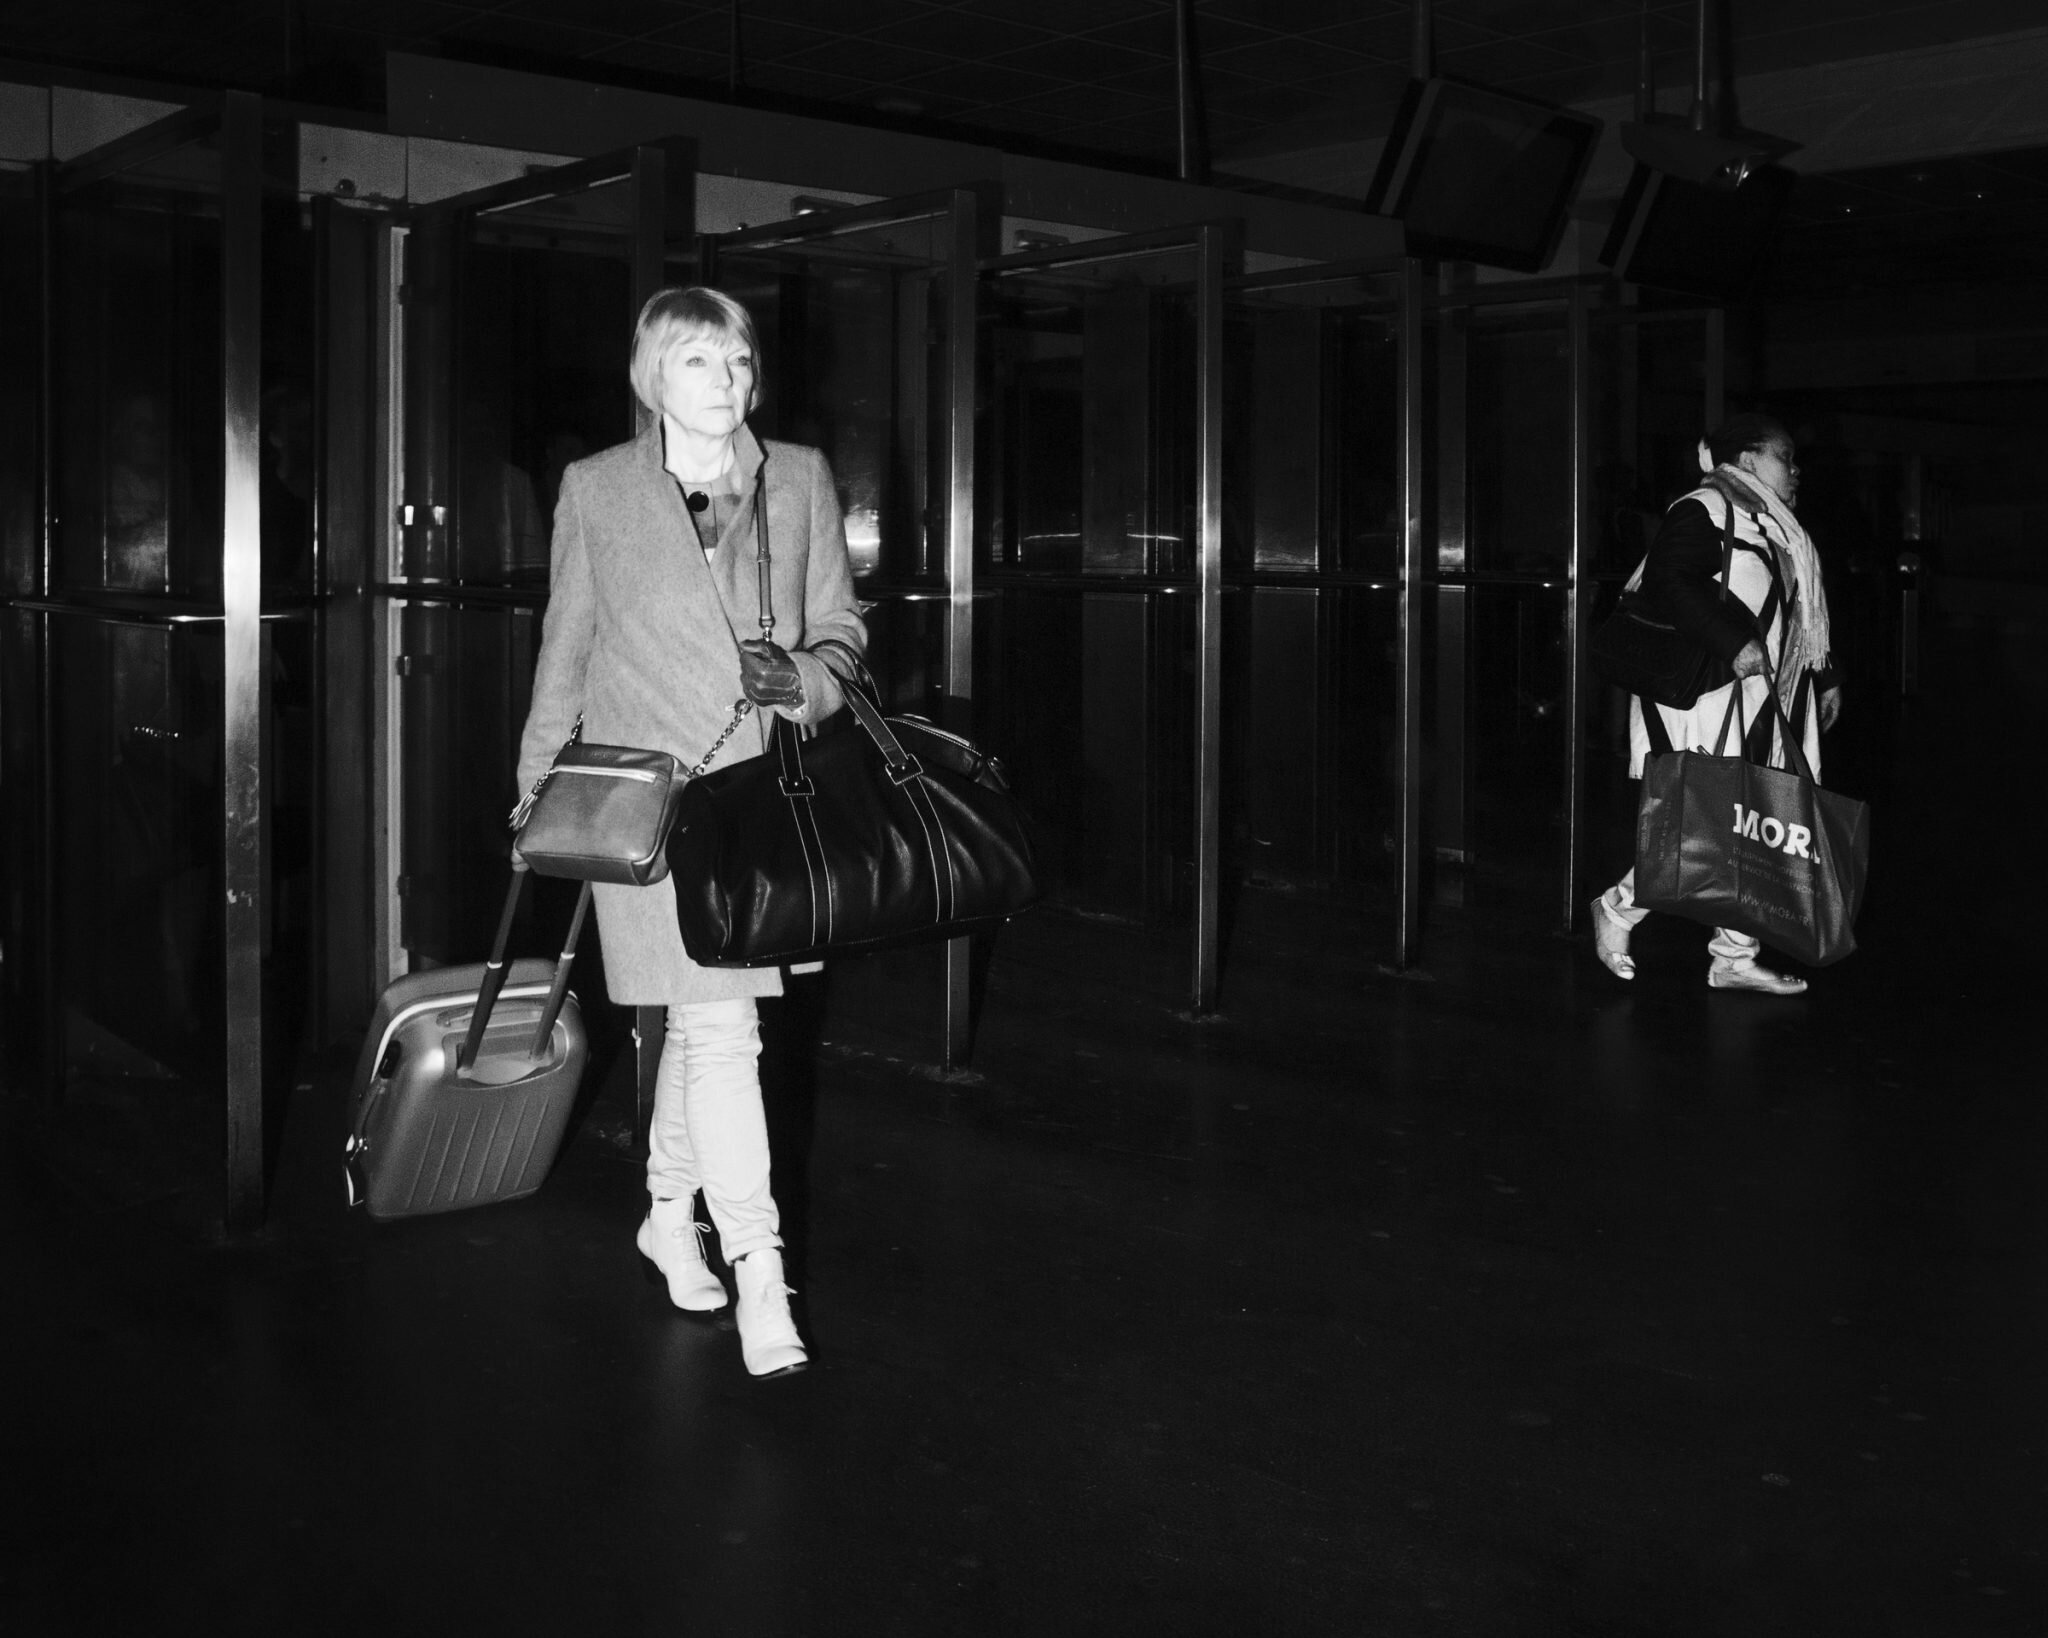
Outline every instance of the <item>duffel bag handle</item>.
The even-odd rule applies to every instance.
[[[892,780],[899,785],[922,773],[922,764],[903,748],[883,716],[873,690],[873,680],[861,658],[847,645],[829,638],[815,647],[831,646],[849,657],[859,676],[841,677],[843,700],[883,758]],[[784,718],[776,719],[775,736],[782,767],[782,788],[785,796],[808,796],[812,790],[802,767],[802,740],[794,725]]]

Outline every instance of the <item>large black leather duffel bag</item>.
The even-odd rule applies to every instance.
[[[964,739],[910,715],[886,718],[859,682],[843,685],[850,720],[807,742],[787,720],[777,722],[767,754],[704,775],[685,786],[667,847],[682,940],[691,959],[702,965],[742,967],[798,963],[925,939],[953,937],[997,924],[1036,902],[1040,891],[1025,830],[998,764]]]

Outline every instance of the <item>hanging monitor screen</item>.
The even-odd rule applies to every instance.
[[[1769,165],[1752,172],[1738,188],[1714,188],[1637,165],[1602,251],[1600,259],[1626,281],[1717,301],[1738,301],[1750,295],[1762,267],[1778,217],[1793,182],[1793,172]]]
[[[1471,261],[1520,272],[1539,272],[1554,254],[1572,199],[1603,124],[1597,118],[1461,81],[1434,78],[1410,82],[1367,198],[1368,208],[1404,222],[1410,254]]]

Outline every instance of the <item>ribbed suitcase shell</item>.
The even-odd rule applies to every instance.
[[[556,966],[548,959],[513,962],[473,1067],[457,1072],[456,1059],[484,978],[484,964],[448,967],[399,978],[384,991],[365,1039],[350,1092],[348,1160],[352,1205],[360,1191],[371,1217],[385,1219],[446,1211],[524,1197],[541,1186],[560,1146],[588,1053],[584,1028],[574,995],[565,1000],[545,1054],[537,1063],[527,1056]]]

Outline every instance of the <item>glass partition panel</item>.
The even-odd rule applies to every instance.
[[[1179,921],[1195,909],[1198,724],[1198,350],[1194,253],[1181,247],[1070,265],[1002,269],[984,281],[986,459],[978,535],[985,580],[1002,588],[988,625],[1000,682],[983,714],[1015,773],[1019,795],[1040,820],[1048,885],[1054,896],[1095,914]]]
[[[1468,630],[1472,700],[1468,783],[1470,845],[1477,878],[1496,883],[1503,878],[1492,867],[1503,864],[1541,867],[1519,875],[1548,900],[1551,874],[1561,854],[1569,790],[1566,777],[1564,620],[1567,594],[1562,578],[1509,584],[1481,583],[1471,587]]]
[[[1179,249],[1071,267],[1005,273],[987,285],[987,407],[991,450],[984,485],[983,561],[993,567],[1036,572],[1190,577],[1196,568],[1196,343],[1193,257]]]
[[[1621,309],[1602,314],[1591,330],[1590,417],[1593,528],[1588,539],[1588,568],[1597,576],[1628,575],[1647,549],[1648,536],[1667,505],[1698,483],[1696,444],[1705,431],[1710,370],[1710,320],[1706,312],[1642,316]]]
[[[1299,269],[1233,280],[1227,292],[1223,514],[1229,593],[1225,603],[1222,834],[1225,882],[1376,898],[1396,887],[1400,866],[1400,591],[1405,540],[1402,525],[1404,268],[1355,266]]]
[[[1589,333],[1589,508],[1585,607],[1588,632],[1611,612],[1626,578],[1642,559],[1665,507],[1699,482],[1696,444],[1717,412],[1721,372],[1721,316],[1713,310],[1664,311],[1612,308],[1596,314]],[[1628,697],[1589,674],[1583,696],[1584,791],[1581,866],[1590,888],[1601,887],[1624,871],[1631,859],[1634,791],[1628,778]]]
[[[947,461],[948,280],[954,245],[952,219],[943,212],[764,245],[743,242],[716,248],[714,280],[752,311],[763,345],[763,400],[751,423],[762,435],[820,447],[831,462],[843,509],[855,575],[895,581],[943,576],[951,476]]]
[[[1268,584],[1233,586],[1227,600],[1223,827],[1227,880],[1256,886],[1340,888],[1348,895],[1376,895],[1393,887],[1399,799],[1398,676],[1399,601],[1393,585],[1335,584],[1290,588]]]
[[[416,601],[400,605],[398,669],[406,692],[401,898],[401,941],[423,965],[477,960],[489,948],[506,885],[511,850],[505,819],[517,799],[514,777],[519,734],[528,710],[542,618],[538,608]]]
[[[36,911],[14,910],[14,926],[45,924],[42,1019],[57,1076],[75,1068],[173,1074],[221,1087],[229,1007],[250,1030],[258,1005],[268,1009],[266,1050],[287,1058],[298,1047],[311,935],[317,666],[308,608],[314,589],[313,299],[309,219],[292,191],[262,179],[294,174],[290,122],[239,123],[242,279],[262,297],[246,314],[224,312],[225,127],[126,163],[93,157],[50,173],[47,421],[31,397],[42,373],[19,319],[7,326],[8,380],[0,405],[16,449],[0,479],[0,525],[6,532],[7,594],[22,601],[5,628],[8,675],[23,684],[9,699],[8,772],[14,788],[45,803],[48,853]],[[225,659],[226,434],[242,429],[254,444],[264,613],[241,683],[262,696],[259,802],[242,860],[261,912],[238,947],[266,995],[227,996]],[[223,362],[233,321],[242,360],[257,361],[247,422],[230,429]],[[40,497],[33,457],[39,434],[47,442],[49,493]],[[9,280],[23,276],[13,251],[39,248],[34,232],[8,242]],[[20,191],[4,189],[0,210],[20,210]]]
[[[220,211],[217,187],[150,187],[125,174],[66,194],[56,211],[54,352],[65,363],[54,383],[55,496],[54,591],[167,595],[198,601],[219,600],[222,514]]]
[[[67,885],[56,921],[58,980],[68,1042],[79,1057],[201,1077],[219,1070],[224,999],[220,917],[222,860],[221,647],[217,624],[175,624],[63,615],[48,620],[52,713],[51,803],[64,820],[55,830],[52,878]]]
[[[1465,458],[1467,478],[1467,571],[1481,573],[1560,573],[1569,561],[1572,533],[1571,361],[1567,318],[1561,303],[1538,309],[1475,309],[1444,314],[1443,323],[1462,327],[1465,353]]]
[[[25,168],[0,168],[0,595],[32,595],[41,588],[41,455],[40,402],[43,325],[41,279],[42,215],[35,173]]]
[[[555,499],[567,464],[634,435],[635,402],[627,377],[634,318],[632,184],[623,181],[467,216],[451,310],[457,393],[451,409],[455,575],[464,585],[545,588]]]
[[[1226,419],[1233,433],[1225,439],[1225,555],[1230,570],[1313,570],[1394,577],[1399,574],[1400,355],[1400,276],[1381,271],[1281,283],[1279,274],[1236,282],[1227,297]]]

